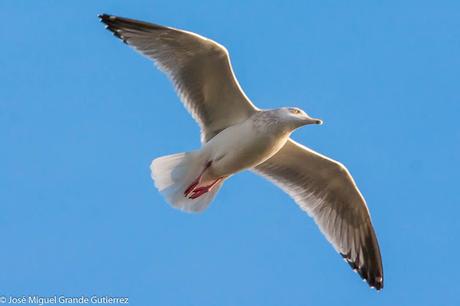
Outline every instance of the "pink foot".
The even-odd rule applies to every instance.
[[[196,188],[192,190],[192,195],[188,197],[190,198],[188,199],[195,199],[208,192],[211,191],[214,186],[222,180],[222,178],[219,178],[217,179],[209,185],[201,187]]]
[[[211,166],[212,162],[210,161],[209,160],[200,174],[187,188],[184,192],[184,197],[187,197],[194,189],[200,182],[201,178],[206,170]]]
[[[185,197],[189,195],[199,183],[199,179],[201,178],[201,176],[198,178],[190,185],[189,186],[184,192],[184,195]]]
[[[206,187],[201,187],[194,189],[191,196],[189,196],[189,199],[195,199],[208,192],[209,192],[210,188],[209,190],[208,186],[204,186]]]

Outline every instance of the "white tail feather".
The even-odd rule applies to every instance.
[[[150,167],[151,171],[151,175],[158,190],[166,199],[169,204],[175,208],[188,212],[199,212],[205,210],[213,199],[222,185],[222,183],[218,184],[207,193],[195,199],[190,199],[184,195],[184,192],[191,183],[200,175],[204,168],[206,163],[198,152],[185,152],[161,157],[153,160]]]

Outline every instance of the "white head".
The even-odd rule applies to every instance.
[[[310,117],[309,115],[302,110],[298,108],[292,107],[286,107],[275,110],[279,117],[283,122],[289,123],[290,128],[293,130],[297,128],[305,125],[314,124],[323,124],[322,120]]]

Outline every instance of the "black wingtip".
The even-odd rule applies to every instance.
[[[120,33],[116,28],[113,23],[116,22],[117,18],[116,16],[111,15],[103,13],[104,14],[99,14],[98,17],[101,20],[99,21],[103,23],[107,26],[104,27],[109,31],[112,32],[113,35],[121,40],[126,44],[127,44],[127,41],[126,40]]]
[[[105,24],[108,25],[113,22],[117,19],[116,16],[111,15],[103,13],[96,16],[101,20],[99,21]]]
[[[110,15],[104,13],[102,14],[98,14],[97,17],[99,18],[100,22],[104,23],[104,24],[108,25],[110,17]]]
[[[371,274],[367,267],[363,265],[363,266],[359,267],[356,263],[352,261],[349,254],[345,254],[341,253],[340,254],[353,270],[354,271],[358,273],[363,280],[367,282],[369,286],[377,291],[379,291],[383,289],[383,277],[374,271]]]
[[[110,19],[111,16],[113,16],[105,13],[101,13],[103,14],[98,14],[97,17],[103,21],[107,19]]]

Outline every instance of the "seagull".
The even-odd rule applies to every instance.
[[[194,33],[169,27],[101,13],[99,18],[114,35],[153,61],[157,67],[168,75],[183,103],[200,126],[202,147],[195,151],[164,156],[153,160],[151,164],[152,178],[157,188],[171,206],[186,212],[200,212],[206,209],[227,179],[240,171],[248,169],[268,179],[288,194],[306,212],[314,219],[321,231],[349,265],[373,288],[379,290],[383,288],[383,269],[380,250],[365,200],[345,166],[290,139],[291,132],[302,126],[323,123],[320,119],[313,118],[299,108],[292,107],[264,110],[257,108],[244,93],[235,76],[230,61],[229,54],[225,47],[214,41]]]

